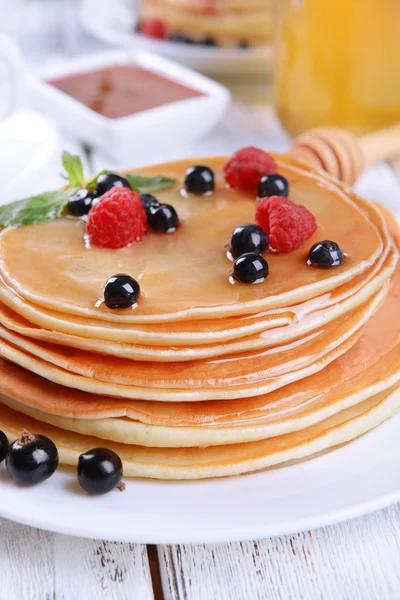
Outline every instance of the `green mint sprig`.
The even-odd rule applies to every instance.
[[[84,187],[84,177],[83,166],[80,157],[76,155],[73,155],[65,151],[62,154],[62,164],[67,174],[61,174],[71,185],[79,188]]]
[[[176,183],[176,179],[166,177],[161,175],[157,175],[152,177],[148,177],[135,174],[128,173],[124,173],[123,176],[128,180],[131,185],[132,189],[138,193],[151,193],[163,190],[172,186]]]
[[[76,189],[68,189],[41,193],[37,195],[13,202],[6,205],[0,206],[0,227],[6,227],[10,225],[30,225],[53,220],[59,218],[62,214],[70,196]]]
[[[66,173],[63,177],[71,184],[68,189],[45,192],[0,206],[0,229],[11,225],[19,226],[30,225],[55,220],[64,214],[70,196],[79,188],[85,187],[83,166],[80,157],[63,151],[62,158],[62,163]],[[127,178],[131,185],[133,190],[139,193],[153,193],[171,187],[176,183],[176,179],[166,177],[162,175],[158,175],[151,177],[128,173],[122,175]],[[85,186],[89,189],[95,189],[98,176],[109,171],[104,170]]]

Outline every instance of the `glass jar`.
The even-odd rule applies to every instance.
[[[333,126],[347,129],[358,135],[400,122],[400,0],[277,0],[278,5],[275,98],[277,112],[284,127],[293,135],[317,126]]]

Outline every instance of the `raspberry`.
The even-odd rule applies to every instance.
[[[138,194],[127,188],[119,187],[114,187],[103,195],[90,211],[88,217],[87,230],[91,244],[97,246],[116,249],[121,248],[135,241],[139,241],[143,237],[147,227],[146,214]]]
[[[255,147],[246,147],[236,152],[227,162],[224,167],[225,178],[230,187],[256,192],[259,183],[262,176],[275,172],[277,167],[274,158],[270,155],[262,150]]]
[[[303,206],[297,205],[288,199],[280,196],[264,197],[257,202],[256,207],[256,221],[264,230],[268,234],[270,247],[278,252],[289,252],[299,247],[302,243],[313,235],[317,228],[317,224],[314,215]]]
[[[151,38],[162,39],[166,38],[166,29],[165,25],[163,21],[159,19],[151,19],[153,20],[145,21],[140,24],[138,30],[141,34]]]

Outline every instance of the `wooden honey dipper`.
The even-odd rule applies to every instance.
[[[291,152],[295,157],[324,170],[347,184],[352,185],[356,182],[367,165],[377,161],[388,160],[400,156],[400,124],[392,127],[368,134],[358,138],[348,131],[332,128],[319,128],[303,133],[293,141]]]

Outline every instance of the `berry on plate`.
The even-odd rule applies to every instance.
[[[343,262],[344,256],[338,244],[329,240],[324,240],[317,243],[312,246],[309,252],[308,259],[308,264],[319,267],[327,268],[338,266]]]
[[[97,204],[95,204],[89,213],[87,228],[90,243],[95,246],[110,248],[115,249],[122,248],[135,241],[140,241],[145,233],[147,228],[146,212],[143,206],[139,195],[128,188],[122,187],[114,187],[103,195]]]
[[[156,231],[160,231],[166,233],[171,233],[175,231],[180,226],[180,221],[177,213],[175,209],[172,205],[165,204],[161,204],[157,207],[151,208],[148,214],[148,224],[152,229]]]
[[[8,439],[4,432],[0,430],[0,463],[1,463],[5,460],[7,452],[9,445]]]
[[[174,33],[169,36],[168,40],[175,43],[179,43],[191,45],[195,42],[192,39],[180,33]]]
[[[243,254],[251,252],[258,254],[262,254],[268,248],[268,238],[265,232],[260,226],[252,224],[247,224],[245,225],[239,226],[232,232],[230,250],[232,257],[236,259]]]
[[[147,216],[149,216],[151,210],[159,207],[160,206],[160,202],[158,201],[156,197],[151,194],[147,193],[144,193],[139,195],[143,206],[146,212]]]
[[[247,284],[259,283],[263,282],[269,273],[269,267],[267,262],[261,255],[254,253],[245,253],[236,260],[232,274],[234,279],[239,282]]]
[[[31,434],[27,431],[23,431],[20,437],[9,446],[6,457],[6,465],[8,472],[14,481],[23,486],[32,486],[40,483],[46,480],[52,476],[58,467],[59,459],[57,448],[51,440],[47,437],[35,434]]]
[[[87,188],[83,188],[78,190],[70,196],[68,202],[67,207],[69,214],[75,217],[80,217],[88,214],[92,207],[94,200],[98,198],[97,194],[86,189]]]
[[[164,23],[161,19],[150,19],[152,20],[145,21],[140,24],[138,28],[139,33],[148,37],[159,39],[164,39],[166,36],[166,27]]]
[[[273,157],[265,151],[255,147],[246,147],[234,153],[226,163],[224,167],[225,178],[230,187],[250,191],[256,193],[258,185],[262,176],[276,172],[276,163]]]
[[[128,180],[124,177],[118,174],[110,173],[101,173],[97,179],[96,184],[96,195],[100,196],[104,195],[108,191],[115,187],[123,187],[131,189],[131,185]]]
[[[194,194],[201,195],[213,192],[215,188],[215,181],[214,172],[209,167],[202,165],[196,165],[187,169],[185,175],[184,186],[187,191]]]
[[[261,198],[266,197],[277,196],[288,197],[289,193],[289,189],[288,182],[286,178],[280,175],[275,173],[270,173],[272,174],[262,176],[258,185],[258,197]]]
[[[109,278],[104,288],[104,300],[107,307],[111,309],[124,309],[129,308],[138,301],[140,294],[140,287],[137,281],[127,274],[118,274]]]
[[[264,230],[267,233],[271,249],[283,253],[289,252],[297,248],[314,234],[317,228],[317,223],[315,217],[308,209],[303,206],[297,205],[288,199],[278,196],[273,196],[260,199],[256,205],[256,221]]]
[[[82,488],[90,494],[95,495],[105,494],[116,488],[120,484],[123,473],[123,467],[121,459],[114,451],[103,448],[95,448],[80,456],[77,471],[78,480]]]

